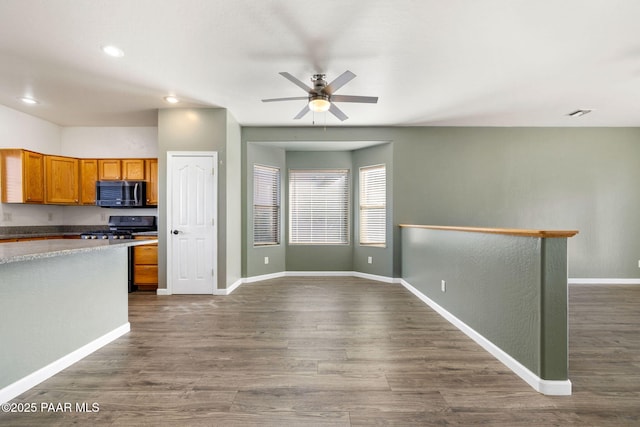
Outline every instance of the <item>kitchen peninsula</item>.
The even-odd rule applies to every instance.
[[[0,402],[5,402],[43,381],[129,331],[127,276],[127,247],[150,243],[150,240],[101,240],[55,239],[0,244],[0,311],[2,318],[0,325]]]

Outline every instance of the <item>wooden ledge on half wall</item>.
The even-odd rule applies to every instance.
[[[497,234],[517,236],[527,237],[548,238],[569,238],[574,236],[580,232],[577,230],[548,230],[526,229],[498,228],[470,227],[448,226],[420,225],[404,224],[398,224],[402,228],[418,228],[453,231],[470,232],[493,234]]]

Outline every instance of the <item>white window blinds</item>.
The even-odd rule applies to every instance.
[[[289,243],[294,244],[349,244],[350,188],[349,170],[289,170]]]
[[[254,174],[253,201],[253,220],[254,242],[254,246],[272,245],[276,245],[280,243],[280,168],[258,165],[254,165],[253,174]]]
[[[368,166],[360,168],[360,193],[359,239],[361,245],[384,246],[386,243],[386,169],[385,165]]]

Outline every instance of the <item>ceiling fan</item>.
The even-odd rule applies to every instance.
[[[307,92],[307,97],[292,97],[265,99],[261,101],[266,102],[300,100],[306,100],[309,102],[305,106],[293,119],[300,119],[310,111],[317,112],[324,112],[329,111],[341,121],[347,120],[348,116],[334,104],[337,102],[377,103],[378,97],[345,95],[336,95],[335,92],[340,88],[357,76],[355,74],[347,70],[330,83],[328,85],[325,79],[325,74],[314,74],[311,79],[313,87],[308,86],[288,72],[280,72],[279,74],[286,78]]]

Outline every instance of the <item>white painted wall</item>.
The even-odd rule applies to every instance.
[[[59,154],[61,147],[61,127],[52,123],[1,105],[0,106],[0,148],[22,148],[46,154]]]
[[[62,127],[54,124],[0,105],[0,148],[22,148],[46,154],[62,155],[83,158],[158,158],[157,127]],[[157,215],[157,209],[108,209],[89,206],[69,206],[4,204],[0,203],[0,226],[84,225],[105,225],[109,215]]]
[[[62,131],[61,146],[61,155],[83,158],[158,158],[157,127],[63,127]],[[106,224],[110,215],[157,215],[157,209],[109,209],[90,206],[74,207],[64,207],[64,219],[61,225],[97,225]]]
[[[46,154],[59,154],[61,147],[61,127],[30,115],[0,105],[0,148],[22,148]],[[0,203],[0,226],[51,225],[61,225],[63,208],[58,206],[46,206]]]
[[[158,158],[158,134],[157,127],[63,127],[61,133],[61,155],[84,158]]]

